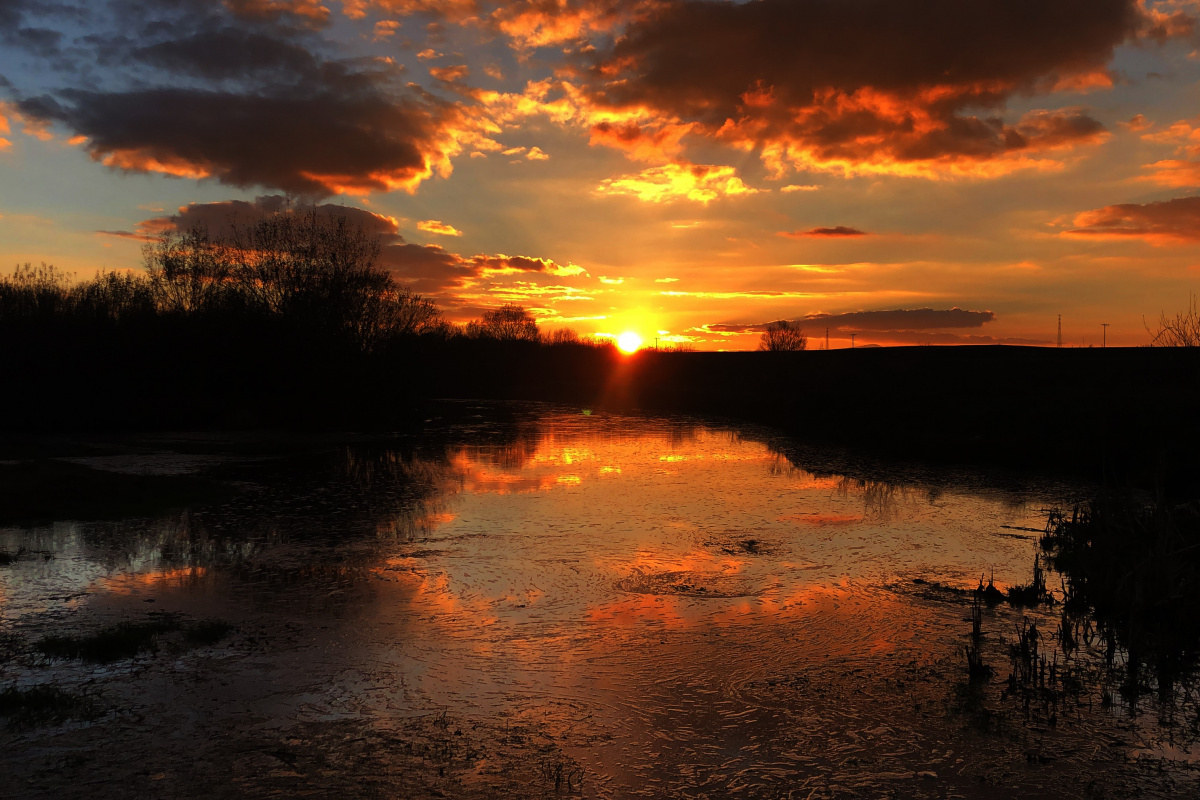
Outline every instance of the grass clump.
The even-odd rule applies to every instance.
[[[144,622],[123,622],[86,636],[46,636],[36,643],[34,649],[43,655],[52,658],[79,660],[101,664],[106,664],[135,657],[144,652],[158,652],[159,637],[169,634],[181,634],[184,644],[195,647],[212,646],[226,637],[235,629],[230,623],[220,620],[207,620],[185,625],[178,615],[158,614]]]
[[[156,652],[158,635],[179,630],[181,625],[176,618],[164,616],[144,622],[126,622],[105,628],[89,636],[47,636],[36,643],[35,649],[42,654],[51,658],[83,660],[94,663],[105,664],[134,657],[142,652]]]
[[[163,510],[217,499],[228,494],[229,488],[214,481],[187,475],[135,475],[99,470],[61,460],[44,459],[0,465],[0,524],[34,523],[66,519],[111,519],[157,513]],[[13,554],[0,552],[0,565],[16,560],[21,553]]]
[[[209,620],[200,622],[188,627],[185,631],[185,638],[189,643],[199,646],[211,646],[222,640],[235,629],[230,623],[220,620]]]
[[[1052,566],[1065,577],[1066,606],[1071,612],[1090,614],[1096,620],[1099,633],[1110,643],[1107,649],[1110,662],[1118,645],[1128,653],[1128,673],[1124,689],[1136,692],[1146,679],[1138,672],[1148,668],[1157,679],[1159,691],[1168,694],[1179,677],[1195,669],[1200,660],[1200,502],[1172,505],[1162,500],[1147,505],[1127,496],[1105,495],[1067,513],[1054,513],[1041,547],[1049,554]]]
[[[28,727],[46,724],[60,724],[68,718],[79,716],[87,712],[90,706],[85,699],[69,693],[49,684],[22,689],[10,687],[0,692],[0,717],[7,718],[9,727]]]

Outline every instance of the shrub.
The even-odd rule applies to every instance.
[[[780,320],[769,324],[761,337],[759,351],[777,352],[784,351],[798,351],[807,349],[807,337],[799,326],[786,320]]]

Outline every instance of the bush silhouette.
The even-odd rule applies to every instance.
[[[473,338],[482,338],[503,341],[516,341],[539,342],[541,337],[539,328],[531,313],[521,306],[513,304],[505,304],[499,308],[485,312],[480,320],[468,323],[467,335]]]
[[[759,350],[772,352],[787,351],[798,351],[807,349],[807,337],[799,326],[786,320],[780,320],[769,324],[760,339]]]

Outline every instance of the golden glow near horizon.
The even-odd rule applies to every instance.
[[[7,91],[0,99],[0,264],[45,262],[86,279],[97,270],[139,269],[143,244],[161,232],[256,218],[281,207],[287,197],[308,198],[382,238],[379,262],[403,285],[436,302],[450,322],[463,324],[507,303],[524,306],[545,329],[613,338],[629,325],[670,345],[703,350],[754,350],[767,323],[785,319],[801,324],[812,346],[1057,343],[1060,315],[1063,346],[1142,345],[1149,339],[1143,321],[1183,311],[1196,287],[1200,231],[1200,124],[1193,101],[1200,74],[1193,33],[1200,25],[1200,0],[1111,0],[1078,15],[1075,0],[1045,0],[1019,16],[994,6],[919,4],[893,20],[891,0],[844,4],[717,1],[677,0],[648,15],[642,2],[468,3],[463,0],[359,0],[323,6],[304,0],[202,4],[213,50],[194,46],[186,4],[151,1],[157,24],[137,31],[130,51],[176,54],[165,61],[107,59],[103,47],[131,36],[122,4],[22,3],[14,24],[80,48],[68,59],[54,48],[0,51]],[[235,84],[211,68],[225,48],[251,34],[263,42],[263,63]],[[911,58],[863,51],[862,41],[906,40]],[[62,8],[88,9],[90,36],[80,39]],[[86,84],[70,65],[77,55],[100,65]],[[291,136],[297,117],[312,123],[302,147]]]
[[[621,334],[617,339],[617,345],[620,350],[626,354],[630,354],[640,349],[643,343],[643,338],[634,332],[630,331]]]

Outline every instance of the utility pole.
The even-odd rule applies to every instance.
[[[1058,330],[1057,347],[1059,348],[1063,347],[1062,332],[1061,313],[1058,316]]]
[[[828,352],[829,348],[829,330],[828,326],[825,330],[825,348]]]
[[[852,349],[854,349],[855,345],[855,338],[857,334],[853,333],[851,334],[852,344]]]
[[[1102,327],[1102,348],[1106,347],[1106,330],[1110,323],[1101,323]]]

